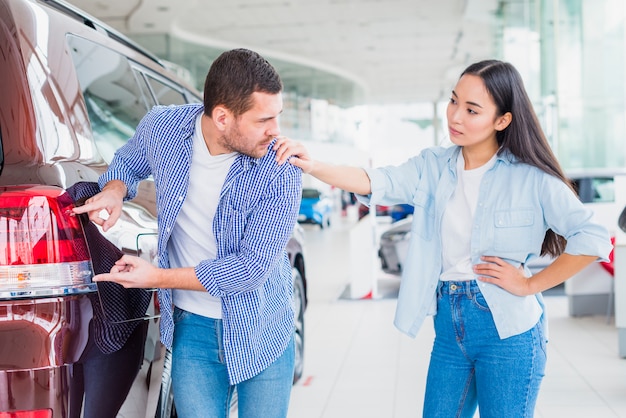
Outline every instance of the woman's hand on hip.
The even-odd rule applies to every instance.
[[[524,275],[524,270],[523,266],[517,268],[500,258],[493,256],[482,256],[481,259],[484,263],[474,265],[474,271],[478,276],[478,280],[485,282],[494,284],[515,295],[520,296],[526,296],[534,294],[530,286],[530,279]]]

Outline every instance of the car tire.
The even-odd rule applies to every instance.
[[[292,300],[295,316],[295,333],[294,337],[295,347],[295,358],[293,383],[295,384],[302,376],[304,363],[304,344],[305,340],[304,335],[304,329],[305,295],[304,282],[301,274],[297,268],[293,267],[292,269],[293,287],[293,293]]]
[[[159,397],[155,418],[177,418],[177,415],[173,397],[171,373],[172,367],[172,355],[170,350],[166,350],[163,368],[161,387],[161,391]]]

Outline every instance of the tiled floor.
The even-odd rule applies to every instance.
[[[375,257],[375,247],[367,238],[377,236],[379,232],[355,236],[355,213],[346,218],[336,217],[331,228],[322,230],[314,226],[305,226],[306,258],[309,304],[306,314],[306,343],[304,377],[294,386],[288,418],[421,418],[425,378],[434,332],[429,318],[417,337],[412,339],[400,333],[392,325],[399,279],[385,274],[378,267],[377,258],[369,271],[367,265]],[[604,316],[573,318],[568,315],[567,296],[546,296],[549,324],[548,364],[535,416],[539,418],[593,418],[626,417],[626,360],[618,357],[617,334],[614,325],[608,324]],[[350,300],[346,287],[352,282],[352,289],[360,288],[355,280],[362,279],[365,271],[378,286],[378,299]],[[145,405],[145,399],[134,399],[131,393],[125,411],[117,417],[135,418],[145,416],[137,405]],[[355,252],[354,245],[364,246]]]
[[[421,417],[425,375],[434,334],[431,322],[427,321],[415,340],[402,334],[393,327],[392,322],[396,301],[392,297],[366,300],[349,300],[341,297],[356,271],[363,271],[358,261],[349,256],[351,222],[337,217],[331,229],[321,230],[316,227],[306,227],[307,273],[309,285],[309,305],[306,315],[306,353],[304,377],[293,389],[289,418],[388,418]],[[626,417],[626,359],[618,358],[617,333],[613,324],[607,324],[604,316],[576,318],[568,317],[567,296],[546,296],[550,328],[547,369],[535,416],[541,418],[581,418]],[[387,290],[397,288],[397,279],[377,271],[378,285]],[[371,253],[364,251],[364,257]]]

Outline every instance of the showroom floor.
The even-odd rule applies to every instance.
[[[397,331],[392,325],[399,279],[385,274],[380,270],[372,239],[389,225],[384,222],[374,225],[370,222],[369,234],[363,240],[363,229],[357,233],[356,213],[350,212],[347,218],[336,216],[331,227],[323,230],[311,225],[304,225],[306,245],[305,250],[309,303],[306,314],[305,368],[303,378],[295,385],[292,393],[289,418],[421,418],[425,377],[434,334],[431,321],[427,320],[417,337],[412,339]],[[550,333],[547,369],[536,411],[536,418],[592,418],[626,417],[626,360],[618,357],[617,333],[613,324],[608,324],[604,316],[569,318],[567,297],[557,291],[555,296],[546,296]],[[374,299],[354,299],[369,281],[377,290]],[[135,418],[136,413],[121,413],[118,417]]]
[[[379,272],[375,273],[379,298],[355,300],[346,298],[346,286],[354,280],[350,272],[362,270],[348,254],[354,222],[338,216],[330,229],[321,230],[317,227],[306,225],[306,262],[309,291],[309,304],[306,315],[306,343],[304,376],[293,389],[289,418],[388,418],[421,417],[425,376],[434,333],[430,321],[426,322],[415,340],[400,333],[392,325],[395,306],[393,288],[397,289],[398,279]],[[541,418],[564,417],[572,418],[605,417],[626,417],[626,360],[618,357],[617,333],[613,324],[608,324],[604,316],[573,318],[568,316],[568,297],[558,294],[546,297],[550,331],[550,342],[548,346],[548,364],[535,416]]]

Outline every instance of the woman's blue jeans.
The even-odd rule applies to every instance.
[[[473,417],[478,406],[481,418],[512,418],[533,416],[540,384],[544,375],[546,360],[546,342],[543,317],[530,331],[504,339],[499,338],[491,313],[475,281],[462,282],[440,282],[438,294],[438,309],[434,322],[436,336],[429,366],[423,416],[429,418]]]
[[[259,374],[234,386],[229,384],[222,342],[222,321],[198,315],[176,308],[174,314],[175,327],[172,351],[172,385],[176,409],[179,417],[185,418],[209,417],[214,418],[225,418],[229,416],[231,400],[234,390],[237,389],[238,407],[238,416],[242,418],[283,418],[287,416],[290,394],[293,382],[295,354],[293,338],[282,356]]]

